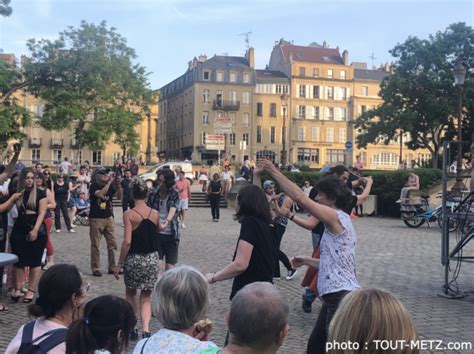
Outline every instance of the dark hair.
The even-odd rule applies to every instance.
[[[336,165],[330,169],[329,174],[333,175],[340,176],[346,172],[349,173],[349,172],[348,168],[343,165]]]
[[[140,178],[136,176],[131,179],[129,183],[129,187],[131,188],[133,197],[136,200],[145,200],[148,194],[148,187],[146,182]]]
[[[131,171],[130,169],[124,169],[124,174],[128,172],[132,172]]]
[[[50,319],[70,301],[73,294],[81,295],[82,278],[76,266],[72,264],[56,264],[47,270],[42,276],[39,282],[38,289],[38,295],[39,295],[34,304],[30,305],[27,312],[34,317],[39,317],[43,316]]]
[[[161,175],[162,176],[163,176],[165,180],[164,182],[167,189],[171,189],[175,184],[175,176],[174,172],[170,169],[169,168],[165,168],[157,172],[157,181]]]
[[[239,207],[237,212],[234,216],[234,219],[241,222],[245,216],[252,216],[263,219],[268,223],[272,223],[272,220],[269,205],[265,193],[262,189],[255,185],[250,185],[242,188],[238,193],[237,200]]]
[[[326,176],[319,180],[315,187],[317,191],[326,194],[327,198],[335,201],[336,207],[340,209],[345,210],[351,200],[352,194],[347,185],[344,181],[335,176]]]
[[[129,338],[132,331],[136,324],[135,314],[131,305],[125,300],[116,296],[110,295],[105,295],[96,298],[88,302],[85,306],[83,319],[73,322],[69,328],[66,339],[66,354],[81,353],[94,353],[95,350],[101,349],[105,349],[112,353],[120,353],[122,349],[128,345]],[[117,338],[117,334],[120,329],[122,332],[122,343]]]
[[[2,165],[0,165],[0,174],[4,172],[6,168],[6,166]]]
[[[41,163],[36,163],[35,166],[36,169],[38,166],[42,166],[43,168],[43,164]]]
[[[42,181],[42,188],[47,188],[46,181],[44,174],[40,172],[35,172],[35,178],[43,180]]]
[[[316,188],[312,188],[309,194],[309,197],[311,200],[315,200],[316,195],[317,197],[318,192]]]

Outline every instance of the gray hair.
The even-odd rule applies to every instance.
[[[229,318],[230,343],[251,347],[256,350],[263,351],[275,344],[279,334],[288,323],[289,308],[280,294],[273,285],[267,282],[256,282],[248,285],[241,289],[233,298]]]
[[[159,320],[165,328],[173,330],[181,330],[189,328],[204,317],[209,307],[209,298],[208,283],[205,277],[199,271],[192,267],[184,265],[167,270],[155,286],[155,295],[153,306]]]

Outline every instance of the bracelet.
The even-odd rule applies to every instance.
[[[295,214],[292,214],[289,218],[292,222],[295,216]]]

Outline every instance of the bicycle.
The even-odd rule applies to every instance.
[[[428,201],[430,197],[427,195],[422,195],[420,198],[421,203],[416,203],[404,202],[401,203],[401,218],[406,225],[411,228],[417,228],[421,226],[426,222],[429,228],[431,223],[437,221],[440,228],[443,226],[442,204],[434,209],[429,205]],[[459,225],[456,219],[449,219],[448,222],[449,231],[455,231]],[[459,204],[459,202],[451,198],[447,203],[447,207],[453,211]]]

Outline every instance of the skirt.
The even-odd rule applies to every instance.
[[[151,252],[153,253],[141,254],[137,254],[135,253],[127,255],[123,266],[125,286],[130,289],[153,290],[158,279],[159,269],[159,256],[158,252]]]

